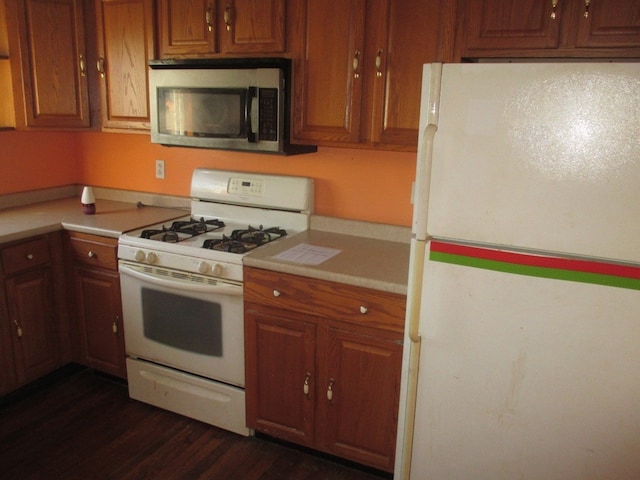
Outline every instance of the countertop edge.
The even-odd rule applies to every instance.
[[[407,285],[402,285],[392,282],[387,282],[356,275],[350,275],[333,272],[321,271],[301,265],[297,265],[285,263],[278,263],[265,259],[259,259],[246,256],[243,260],[244,267],[245,266],[294,275],[321,280],[331,281],[348,285],[355,286],[407,296]]]

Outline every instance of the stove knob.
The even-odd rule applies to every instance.
[[[199,272],[203,274],[208,273],[209,269],[210,271],[210,266],[207,262],[203,261],[201,263],[200,261],[198,268]]]
[[[141,250],[137,250],[135,253],[135,260],[139,262],[142,262],[145,258],[146,257],[144,252]]]
[[[214,268],[213,269],[213,274],[216,276],[221,276],[224,272],[224,268],[223,266],[219,264],[215,264]]]
[[[146,256],[147,262],[151,264],[152,264],[156,263],[158,259],[157,254],[153,252],[149,252]]]

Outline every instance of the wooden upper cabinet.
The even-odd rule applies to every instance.
[[[137,129],[148,130],[150,126],[148,94],[148,61],[154,57],[153,0],[96,0],[97,27],[98,33],[98,69],[101,86],[102,127],[108,129]]]
[[[279,53],[285,50],[285,0],[158,0],[158,24],[160,57],[197,56],[219,54]]]
[[[561,1],[557,5],[555,11],[555,19],[552,18],[553,9],[552,1],[528,0],[507,1],[501,0],[471,0],[468,4],[465,13],[466,26],[465,31],[465,45],[468,50],[482,49],[558,48],[559,44],[559,26],[566,3]]]
[[[90,125],[89,102],[86,71],[84,16],[82,0],[7,0],[6,4],[13,75],[16,123],[18,127],[86,127]]]
[[[592,0],[588,9],[588,15],[584,15],[587,11],[584,6],[578,24],[576,39],[576,46],[581,47],[640,47],[640,2],[636,0]]]
[[[453,28],[448,15],[454,8],[438,0],[384,0],[373,2],[362,0],[307,0],[300,3],[293,17],[291,48],[294,55],[294,140],[322,145],[369,147],[415,151],[417,144],[422,71],[423,64],[435,61],[451,61]]]
[[[421,86],[423,64],[438,61],[451,61],[451,54],[445,45],[451,45],[454,37],[453,12],[440,7],[441,2],[430,0],[393,0],[388,2],[377,2],[371,5],[367,3],[367,32],[365,46],[366,70],[364,80],[364,95],[367,100],[363,106],[363,117],[362,140],[369,144],[385,146],[400,150],[404,149],[415,150],[418,139],[418,127],[420,114]]]
[[[522,56],[541,57],[547,56],[556,57],[636,57],[640,55],[640,1],[631,0],[558,0],[555,6],[553,1],[523,0],[502,1],[498,0],[470,0],[466,5],[458,39],[458,52],[460,57],[518,57]]]
[[[195,55],[213,53],[217,50],[215,39],[217,30],[215,13],[213,0],[158,0],[158,23],[159,51],[161,57],[170,57],[190,54]]]
[[[229,0],[218,2],[225,10],[220,15],[225,28],[220,28],[220,49],[222,53],[268,53],[283,52],[285,47],[285,0]]]
[[[301,16],[302,26],[300,34],[295,36],[301,42],[297,47],[297,60],[294,65],[295,87],[294,138],[308,142],[327,143],[357,143],[360,139],[361,102],[364,55],[365,0],[336,1],[318,0],[308,0],[300,3],[304,9]]]

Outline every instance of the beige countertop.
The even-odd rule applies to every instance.
[[[337,282],[406,295],[408,274],[410,229],[406,228],[326,217],[312,216],[310,231],[287,237],[257,249],[243,258],[244,265]],[[0,244],[62,229],[116,238],[123,233],[188,215],[189,208],[185,202],[186,209],[175,199],[168,199],[171,205],[180,204],[178,208],[151,206],[138,207],[132,196],[123,195],[114,195],[127,201],[100,198],[96,200],[96,215],[83,215],[78,196],[50,200],[0,210]],[[339,250],[336,255],[316,265],[274,257],[301,244],[314,248],[318,247]],[[162,200],[156,196],[142,199],[157,204]]]
[[[139,207],[134,203],[123,202],[101,199],[96,200],[96,215],[83,215],[80,200],[77,196],[61,199],[48,201],[19,207],[0,210],[0,244],[58,230],[62,228],[69,230],[115,238],[124,232],[184,216],[189,214],[188,210],[146,206]]]
[[[265,245],[245,256],[243,260],[243,265],[314,278],[406,295],[407,286],[410,244],[405,241],[395,241],[312,229]],[[323,253],[325,248],[340,251],[335,255],[316,265],[312,265],[281,258],[295,248],[301,246],[312,250],[317,246]]]

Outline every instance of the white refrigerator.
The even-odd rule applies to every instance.
[[[515,63],[431,64],[424,67],[421,125],[414,193],[414,217],[395,478],[423,480],[640,480],[640,63]]]

